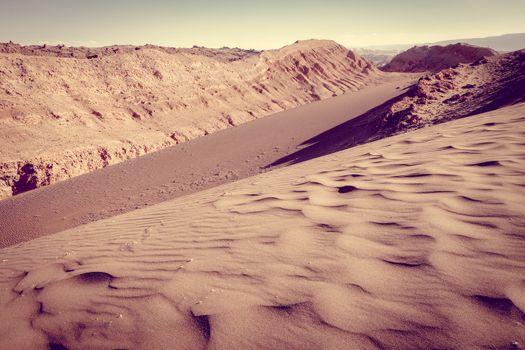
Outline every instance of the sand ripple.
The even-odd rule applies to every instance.
[[[434,348],[489,349],[521,349],[525,343],[525,135],[525,104],[407,133],[122,215],[0,250],[0,348],[105,349],[151,348],[270,349],[423,349]]]

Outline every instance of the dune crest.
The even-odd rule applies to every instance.
[[[525,159],[523,137],[525,130],[525,103],[515,106],[402,134],[125,214],[0,250],[0,313],[9,320],[0,323],[0,348],[71,348],[274,349],[389,349],[410,348],[519,349],[525,342],[525,265],[525,181]]]
[[[280,49],[262,52],[236,49],[209,49],[197,47],[190,49],[171,49],[148,45],[140,47],[120,46],[96,49],[57,47],[23,47],[12,44],[2,44],[0,52],[0,138],[2,142],[0,153],[0,198],[49,184],[94,170],[264,116],[314,101],[356,90],[377,80],[383,74],[367,61],[333,41],[312,40],[298,42]]]

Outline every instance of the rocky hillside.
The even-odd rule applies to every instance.
[[[503,106],[525,101],[525,49],[511,53],[484,58],[470,64],[464,64],[422,77],[415,86],[390,107],[382,121],[381,136],[387,135],[468,116],[496,109]]]
[[[461,43],[443,46],[426,46],[414,47],[395,56],[388,64],[384,65],[381,69],[388,72],[425,72],[427,71],[436,72],[443,69],[455,66],[461,63],[470,63],[478,60],[484,57],[489,57],[498,54],[494,50],[487,48],[479,47]]]
[[[190,55],[214,57],[219,60],[228,61],[233,61],[243,59],[258,54],[262,51],[225,47],[218,49],[213,49],[197,46],[190,48],[181,48],[165,47],[148,44],[143,46],[121,45],[117,45],[98,48],[78,47],[71,47],[63,45],[30,45],[24,46],[11,42],[6,43],[0,43],[0,53],[15,53],[30,56],[40,56],[61,57],[85,59],[91,59],[119,54],[130,53],[144,49],[153,49],[163,52],[173,54],[183,53]]]
[[[118,46],[97,49],[56,46],[21,46],[11,43],[0,45],[0,198],[65,179],[225,128],[303,104],[361,88],[382,75],[371,63],[333,41],[308,40],[298,42],[280,49],[261,52],[251,50],[194,48],[186,49],[163,48],[149,45],[140,47]]]

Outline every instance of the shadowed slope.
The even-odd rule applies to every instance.
[[[349,148],[366,142],[380,133],[384,117],[388,112],[393,104],[402,99],[405,94],[391,99],[378,106],[371,109],[357,117],[351,119],[337,126],[303,142],[299,150],[293,153],[289,154],[266,166],[268,168],[288,163],[293,164],[319,157]]]
[[[396,97],[374,108],[359,116],[337,126],[308,140],[302,144],[303,148],[268,165],[273,166],[286,163],[296,163],[331,153],[394,134],[431,125],[478,114],[525,101],[525,51],[521,50],[507,54],[484,59],[469,65],[460,65],[455,68],[446,69],[434,74],[427,75],[419,79],[418,83],[412,86],[402,96]]]

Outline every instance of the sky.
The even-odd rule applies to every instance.
[[[278,48],[300,39],[331,39],[349,47],[358,47],[378,45],[426,43],[449,39],[470,38],[525,32],[525,0],[302,0],[255,0],[197,0],[189,1],[171,0],[0,0],[0,42],[12,41],[23,44],[62,44],[74,46],[106,46],[116,44],[152,44],[177,47],[189,47],[196,45],[211,47],[220,47],[224,46],[261,49]]]

